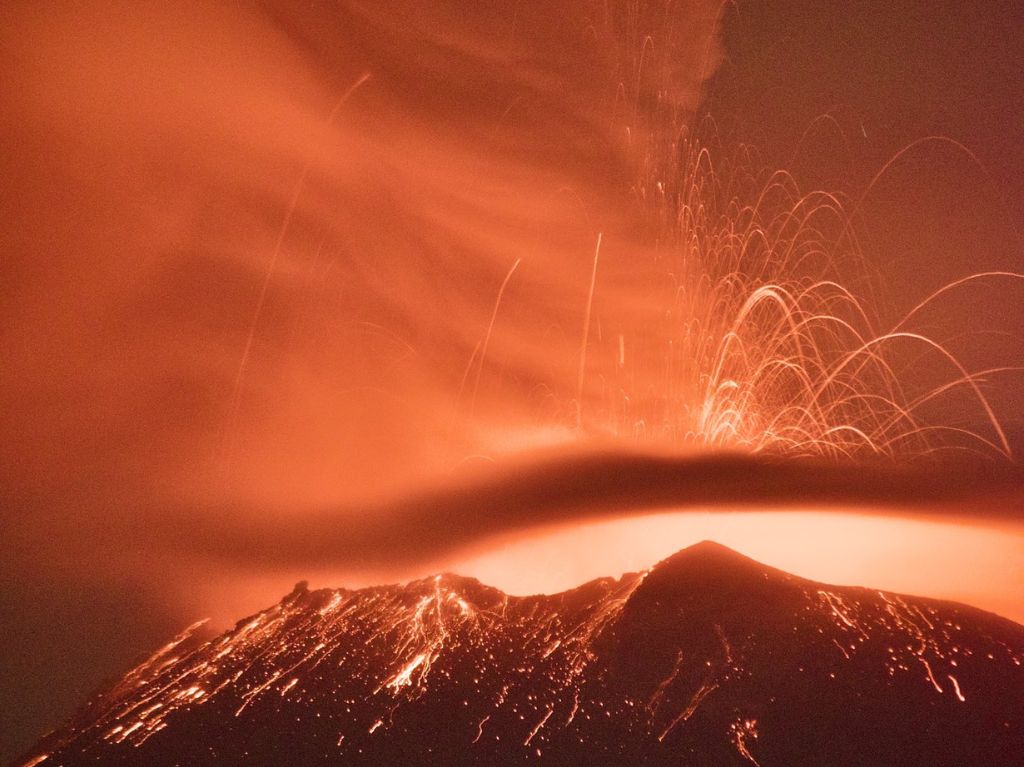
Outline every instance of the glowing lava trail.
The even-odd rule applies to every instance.
[[[823,586],[761,565],[715,544],[702,543],[681,552],[642,574],[599,580],[554,596],[510,597],[470,579],[445,574],[408,584],[355,591],[308,591],[302,583],[280,603],[204,644],[190,639],[195,626],[158,651],[41,747],[28,764],[236,764],[300,759],[303,764],[393,764],[399,761],[508,765],[541,760],[553,764],[752,764],[757,765],[890,764],[894,742],[913,757],[899,764],[990,764],[1024,746],[1024,627],[964,606],[859,589]],[[873,729],[891,733],[892,741],[855,735]]]

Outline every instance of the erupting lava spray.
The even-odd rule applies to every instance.
[[[864,294],[879,274],[860,252],[860,204],[889,167],[883,168],[857,201],[825,190],[806,192],[787,170],[766,171],[752,146],[725,147],[711,118],[679,107],[672,79],[672,24],[643,28],[641,5],[627,4],[621,14],[609,13],[602,28],[620,78],[611,82],[608,134],[627,161],[622,196],[631,220],[629,235],[598,231],[589,281],[578,278],[585,294],[575,393],[554,374],[531,389],[542,432],[658,449],[721,449],[840,459],[919,457],[955,449],[1011,458],[1011,445],[984,389],[992,376],[1020,369],[1006,366],[970,370],[940,338],[914,327],[914,318],[955,289],[968,283],[1020,280],[1024,275],[998,270],[967,275],[923,298],[895,324],[884,326]],[[518,258],[502,282],[489,324],[465,371],[475,376],[470,401],[475,404],[498,313],[512,281],[528,273],[532,264]],[[951,140],[929,136],[896,155],[928,142],[946,144],[972,158],[968,149]],[[569,343],[547,350],[554,358],[571,350]],[[961,420],[949,421],[948,411],[974,412]],[[956,400],[949,408],[935,407],[943,399]],[[852,274],[859,288],[847,287]]]

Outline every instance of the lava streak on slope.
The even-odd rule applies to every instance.
[[[682,551],[644,573],[602,579],[554,596],[511,597],[471,579],[445,574],[396,587],[310,591],[302,583],[282,601],[211,641],[197,642],[190,628],[93,701],[64,729],[43,743],[28,764],[272,764],[286,758],[304,764],[522,764],[543,757],[544,764],[835,765],[940,765],[993,764],[1024,747],[1024,627],[962,605],[853,588],[828,587],[769,568],[707,541]]]

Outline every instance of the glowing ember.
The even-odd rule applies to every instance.
[[[315,761],[341,758],[358,763],[390,763],[394,753],[424,756],[439,748],[454,760],[481,759],[493,764],[519,764],[541,754],[569,761],[600,753],[607,764],[633,764],[640,754],[652,764],[675,764],[694,748],[714,754],[726,746],[751,765],[780,764],[797,742],[804,751],[783,761],[788,764],[818,764],[840,731],[884,719],[893,705],[915,718],[924,709],[946,725],[935,729],[888,723],[907,743],[928,752],[940,747],[945,726],[972,729],[996,716],[1014,724],[986,746],[964,742],[964,748],[1003,749],[1020,740],[1020,698],[1024,635],[1020,626],[970,608],[863,589],[828,587],[759,565],[715,544],[705,543],[679,553],[644,574],[599,580],[551,597],[512,597],[468,579],[442,575],[410,584],[353,591],[309,591],[300,586],[279,604],[205,644],[180,637],[145,661],[54,740],[47,752],[65,765],[128,758],[137,750],[147,764],[165,764],[202,751],[230,762],[240,751],[265,759],[259,739],[234,736],[236,719],[241,733],[264,732]],[[845,743],[848,754],[874,747],[869,743]]]

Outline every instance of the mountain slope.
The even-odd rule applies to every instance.
[[[85,707],[66,727],[39,745],[25,764],[53,765],[341,764],[350,765],[432,764],[747,765],[790,767],[809,765],[1024,765],[1024,626],[962,605],[861,589],[824,586],[766,567],[709,541],[682,551],[643,574],[601,579],[553,596],[511,597],[471,579],[446,574],[408,584],[359,590],[308,590],[302,584],[275,606],[244,621],[220,637],[202,644],[186,631]]]

